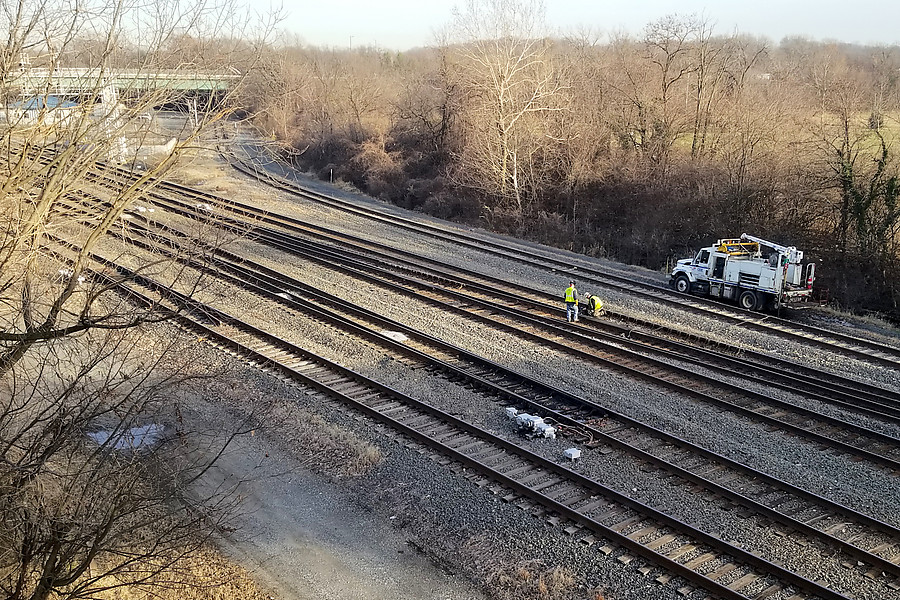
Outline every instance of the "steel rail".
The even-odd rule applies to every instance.
[[[893,572],[896,566],[874,555],[871,555],[853,546],[843,549],[851,555],[866,559],[869,562],[883,567],[887,570]],[[684,475],[686,479],[699,483],[711,483],[664,461],[652,457],[655,462],[667,465],[671,468]],[[818,535],[822,533],[810,527],[790,519],[778,518],[776,516],[776,520],[790,524],[798,529],[806,531]],[[766,507],[759,505],[759,509],[766,514],[771,513],[778,516],[778,513]],[[271,293],[276,293],[281,288],[276,284],[272,289],[268,290]],[[836,541],[840,543],[840,540],[828,537],[829,541]],[[624,443],[618,442],[618,446],[627,447]],[[742,496],[733,494],[733,497],[739,498],[743,498]],[[246,275],[247,271],[244,267],[240,267]],[[258,276],[251,273],[251,276],[258,278]],[[204,315],[208,315],[208,311],[204,311]],[[241,260],[240,258],[232,255],[232,257]],[[754,501],[744,500],[753,504]],[[723,487],[721,491],[725,491],[727,496],[727,492]],[[885,563],[880,565],[879,560]],[[403,348],[402,344],[397,346]],[[718,488],[714,483],[712,486]],[[646,457],[651,458],[651,454]],[[283,298],[279,299],[284,302]],[[284,281],[279,283],[285,283]]]
[[[843,595],[716,537],[705,533],[588,478],[513,443],[498,437],[419,400],[414,399],[362,375],[286,342],[280,338],[249,325],[218,309],[205,307],[202,314],[213,315],[218,323],[227,325],[262,341],[263,345],[284,352],[314,361],[346,379],[361,382],[368,388],[427,414],[457,429],[494,445],[506,454],[515,455],[525,462],[591,490],[704,544],[824,600],[850,600]],[[364,403],[319,379],[311,378],[270,355],[264,354],[218,329],[189,319],[183,312],[175,316],[183,325],[263,366],[277,370],[294,380],[320,391],[418,441],[459,463],[475,468],[495,481],[557,514],[594,532],[711,592],[729,600],[747,600],[747,596],[703,575],[683,564],[651,550],[627,535],[608,527],[566,504],[556,501],[525,483],[489,466],[484,462],[453,447]],[[151,281],[137,274],[132,274],[135,282],[157,288]],[[177,302],[179,294],[172,289],[165,292],[166,299]],[[191,310],[198,304],[195,300],[186,299]]]
[[[582,264],[574,269],[571,262],[493,241],[487,240],[458,231],[393,215],[374,209],[362,208],[357,204],[305,188],[298,183],[230,161],[233,167],[246,174],[296,196],[419,233],[428,235],[478,250],[492,249],[508,259],[547,270],[549,264],[554,266],[548,270],[576,275],[583,280],[586,274],[596,278],[592,283],[615,287],[665,303],[671,303],[685,309],[706,314],[713,312],[716,316],[741,326],[780,335],[833,350],[839,350],[864,360],[877,362],[897,368],[900,364],[900,349],[868,340],[807,325],[800,325],[784,319],[767,317],[763,320],[748,319],[743,312],[729,305],[684,294],[659,286],[644,283]],[[706,304],[715,306],[715,311],[705,308]]]
[[[400,331],[448,354],[463,357],[469,361],[511,377],[520,384],[539,389],[538,394],[550,395],[572,405],[586,406],[629,423],[639,423],[601,406],[539,382],[395,321],[310,287],[301,285],[278,271],[252,263],[232,253],[218,249],[213,258],[216,273],[220,278],[225,271],[231,274],[229,280],[266,298],[335,325],[396,352],[409,356],[423,363],[464,378],[482,388],[519,405],[532,407],[568,426],[581,428],[595,437],[640,459],[654,464],[684,479],[731,500],[811,537],[821,538],[849,555],[887,573],[900,577],[900,565],[843,540],[832,536],[779,511],[618,439],[569,415],[562,413],[495,382],[424,353],[323,307],[341,306],[343,311],[393,331]],[[745,472],[750,479],[761,477],[786,489],[790,493],[807,499],[836,513],[871,526],[876,530],[891,535],[900,541],[900,530],[889,525],[732,461],[721,455],[693,447],[693,451],[707,455],[717,462]],[[663,433],[669,441],[677,441],[683,446],[689,445]],[[304,299],[316,298],[321,306]],[[653,429],[640,423],[642,429]]]
[[[640,377],[656,384],[771,424],[851,454],[863,457],[874,463],[900,473],[900,462],[887,456],[869,451],[857,445],[846,443],[785,421],[733,403],[661,377],[651,372],[643,371],[622,363],[620,358],[605,358],[571,347],[571,343],[563,343],[547,339],[546,334],[527,333],[516,327],[503,325],[506,329],[516,334],[525,336],[569,353]],[[703,379],[709,385],[786,409],[829,424],[833,431],[844,433],[850,431],[876,439],[881,443],[896,447],[898,439],[779,400],[729,384],[718,381],[650,358],[626,351],[632,359],[651,364],[656,368],[675,373],[690,382]],[[570,337],[571,331],[562,336],[559,323],[542,321],[525,312],[466,297],[452,290],[442,290],[441,293],[456,296],[462,301],[480,303],[484,309],[512,315],[518,320],[554,332],[559,338]],[[347,261],[345,250],[340,253],[331,252],[319,257],[320,261],[334,269],[337,263]],[[298,244],[303,243],[280,232],[256,228],[257,235],[263,232],[276,236],[285,243]],[[372,280],[372,273],[383,270],[367,263],[364,267],[368,272],[356,269],[354,276]],[[582,341],[595,347],[605,347],[609,353],[613,349],[608,344],[585,336]],[[312,252],[323,252],[318,248],[313,250],[307,247],[300,254],[307,256]],[[186,216],[196,214],[192,207],[181,209]],[[494,327],[500,323],[494,319],[487,319]],[[621,354],[622,350],[616,347],[615,354]]]
[[[209,249],[214,252],[214,274],[221,278],[225,272],[229,273],[227,279],[260,295],[342,328],[425,363],[462,377],[499,396],[523,405],[539,408],[545,415],[554,417],[558,422],[580,428],[607,443],[724,497],[728,498],[778,522],[812,537],[824,537],[827,543],[838,547],[847,554],[894,575],[900,575],[900,567],[886,559],[823,532],[763,504],[615,438],[574,418],[532,400],[503,386],[397,342],[384,335],[293,295],[312,296],[325,306],[340,304],[340,299],[298,284],[290,278],[272,269],[248,263],[246,259],[220,249]],[[512,373],[503,367],[361,308],[346,303],[343,310],[380,326],[402,331],[452,355],[465,355],[469,360],[506,374]],[[872,525],[877,530],[894,535],[900,532],[888,525],[779,481],[780,487],[788,487],[790,493],[810,499],[832,511]],[[535,381],[517,373],[512,374],[516,380],[529,386],[542,388],[540,393],[561,397],[571,404],[590,405],[595,410],[611,411]],[[129,222],[129,228],[159,243],[158,234]],[[180,262],[206,270],[210,268],[178,256]],[[717,462],[732,462],[721,456],[703,450]],[[166,233],[188,237],[163,225],[157,225]],[[742,471],[751,470],[733,462],[732,467]]]
[[[553,342],[554,347],[562,350],[643,378],[659,385],[769,423],[849,453],[860,456],[894,471],[900,472],[900,462],[887,456],[850,443],[840,441],[760,412],[708,394],[704,392],[645,370],[636,369],[633,365],[623,364],[621,358],[610,353],[611,347],[600,341],[585,337],[584,341],[596,347],[606,347],[609,359],[585,352],[568,344]],[[851,431],[894,447],[899,443],[896,439],[832,417],[824,416],[813,411],[729,384],[724,383],[650,358],[629,352],[630,358],[669,372],[691,383],[701,379],[708,385],[786,409],[826,423],[835,431],[843,433]],[[513,315],[518,320],[553,332],[560,337],[560,326],[556,323],[540,322],[529,314],[492,304],[484,307],[486,309]],[[335,261],[346,261],[345,252],[338,255],[332,254],[322,260],[333,269]],[[543,335],[531,333],[531,338],[540,340],[546,345],[551,342]],[[518,335],[523,335],[521,329],[514,327],[506,327]],[[370,273],[357,273],[357,277],[372,278]],[[377,271],[381,268],[367,265],[368,271]],[[442,293],[460,296],[457,292],[446,290]],[[195,211],[185,209],[183,214],[194,215]],[[296,240],[283,236],[286,241],[296,244]],[[464,301],[473,303],[473,298],[465,297]],[[492,318],[491,323],[496,326],[498,322]],[[267,232],[279,236],[279,232]],[[309,254],[310,250],[306,248],[305,253]]]
[[[743,354],[751,354],[769,362],[775,362],[785,368],[771,368],[755,367],[745,361],[732,363],[744,369],[754,369],[768,377],[775,376],[785,379],[803,377],[803,383],[811,389],[830,390],[829,393],[842,397],[861,410],[882,418],[896,417],[900,412],[900,393],[861,382],[854,381],[828,374],[759,353],[753,353],[740,348],[734,350]],[[339,238],[382,249],[390,253],[408,257],[415,262],[425,260],[411,253],[382,244],[345,234],[339,234],[326,228],[305,223],[298,225],[299,221],[267,214],[260,217],[261,221],[289,228],[301,228],[307,231],[311,230],[326,239]],[[530,288],[457,267],[456,271],[464,271],[470,276],[492,281],[504,287],[516,289],[532,294],[539,293]],[[505,297],[511,301],[524,302],[528,300],[514,294]],[[259,214],[252,211],[235,210],[250,217]],[[788,372],[788,364],[792,369],[804,371],[799,375]],[[626,332],[630,335],[633,329],[620,329],[618,333]],[[648,327],[659,329],[658,324],[647,323]],[[642,336],[646,340],[649,335],[638,332],[635,337]],[[803,392],[803,388],[795,388],[791,391]],[[657,337],[657,344],[666,343]],[[504,292],[497,291],[498,295],[504,295]],[[873,397],[866,400],[865,395]],[[836,383],[826,384],[829,380]]]
[[[823,383],[824,375],[807,368],[807,376],[797,375],[783,369],[763,367],[722,354],[705,351],[703,357],[721,362],[728,362],[728,366],[754,372],[759,382],[810,397],[816,400],[837,405],[842,408],[849,408],[868,415],[895,422],[900,416],[900,393],[856,382],[855,386]],[[606,334],[608,338],[642,351],[652,351],[646,345],[660,347],[665,356],[674,356],[672,352],[680,352],[681,359],[703,366],[711,366],[701,359],[686,356],[685,352],[701,353],[698,349],[630,329],[619,328]],[[422,266],[414,260],[415,269],[430,271],[469,289],[478,289],[506,300],[511,304],[527,304],[545,311],[552,310],[545,303],[530,301],[518,295],[496,288],[487,288],[483,285],[459,275],[431,266]],[[389,250],[389,252],[414,257],[408,252],[393,249],[385,245],[364,241],[353,236],[339,236],[344,242],[340,251],[344,253],[352,242],[359,242]],[[474,273],[476,277],[514,288],[525,288],[498,279]],[[329,242],[334,242],[333,238],[319,232],[320,227],[308,225],[304,226],[316,230],[312,234],[305,230],[301,232],[310,235],[321,235]],[[283,225],[280,221],[271,217],[263,217],[262,221]],[[646,342],[639,347],[630,339],[640,338]],[[379,258],[386,260],[398,260],[387,254]],[[179,201],[169,198],[163,198],[164,204]],[[187,212],[194,209],[179,202]],[[472,276],[472,272],[461,268],[457,269]],[[280,235],[276,232],[268,231],[269,235]],[[536,292],[525,287],[530,294]]]

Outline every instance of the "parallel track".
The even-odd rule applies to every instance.
[[[498,306],[493,300],[449,289],[439,289],[434,284],[417,281],[415,276],[400,276],[377,265],[384,264],[383,256],[364,261],[349,256],[347,247],[336,251],[292,237],[282,233],[257,227],[254,232],[262,240],[303,257],[316,260],[332,268],[338,268],[356,277],[395,287],[406,294],[415,293],[434,302],[436,306],[475,318],[582,358],[646,380],[781,428],[847,453],[856,455],[900,473],[900,440],[751,391],[697,374],[694,370],[681,368],[623,348],[616,344],[564,326],[558,320],[543,318],[517,309]],[[192,207],[174,205],[169,199],[166,209],[179,211],[186,216],[194,215]],[[584,345],[592,348],[591,353],[573,346],[573,337],[579,337]]]
[[[703,456],[704,450],[693,447],[661,432],[656,436],[652,435],[648,427],[595,405],[591,406],[558,390],[553,390],[537,382],[524,380],[508,371],[485,365],[483,360],[476,357],[462,357],[456,349],[446,347],[442,350],[432,348],[431,353],[445,353],[444,365],[438,366],[431,358],[430,369],[451,370],[459,377],[466,377],[501,397],[522,407],[532,407],[555,419],[574,436],[591,436],[593,442],[587,446],[596,446],[598,442],[632,454],[644,452],[643,458],[697,486],[699,490],[709,490],[711,501],[723,498],[728,498],[756,513],[769,515],[783,526],[785,534],[796,532],[805,536],[824,536],[823,539],[832,540],[828,535],[830,529],[850,529],[855,532],[850,539],[831,541],[833,545],[873,567],[873,573],[880,569],[892,574],[897,575],[896,555],[891,561],[876,554],[891,549],[896,552],[896,531],[893,527],[873,520],[838,505],[829,505],[828,500],[803,497],[806,493],[771,478],[766,483],[771,489],[766,490],[764,486],[745,495],[732,493],[727,486],[738,477],[747,477],[749,469],[740,465],[730,463],[721,457],[708,457],[710,462],[693,471],[678,466],[679,459],[690,453]],[[248,269],[236,277],[253,280],[258,285],[267,277],[275,277],[270,273],[265,273],[257,265],[246,265],[246,260],[234,257],[229,268],[234,274],[241,268]],[[887,538],[867,551],[853,546],[854,538],[863,538],[862,528],[868,531],[877,530]],[[666,539],[669,544],[673,537],[679,537],[680,533],[661,533],[668,523],[662,518],[663,530],[655,521],[632,532],[632,536],[662,534],[655,540]],[[316,260],[322,260],[333,266],[336,258],[319,244],[310,244],[301,251],[305,257],[318,252],[324,253]],[[561,492],[552,494],[552,499],[568,498],[569,491],[576,491],[580,493],[582,489],[569,487],[567,482],[561,480],[548,484],[548,489]],[[371,269],[371,264],[365,263],[363,257],[353,257],[340,268],[353,272],[362,268]],[[268,283],[270,296],[278,289],[283,292],[296,282],[276,278]],[[417,287],[434,290],[434,283],[411,283],[413,278],[406,277],[407,282],[401,285],[393,283],[399,289]],[[610,516],[620,525],[637,518],[632,524],[645,523],[640,516],[629,517],[622,521],[617,520],[630,514],[626,512],[620,512]],[[651,452],[637,450],[636,443],[646,446],[647,438],[661,441],[655,449],[658,456]],[[740,566],[737,562],[723,564],[724,571],[716,568],[716,573],[730,572],[735,575]],[[529,486],[526,481],[524,487],[529,493],[513,492],[513,496],[533,498],[534,486]],[[749,573],[738,581],[758,583],[761,579],[757,574]],[[225,323],[214,309],[204,307],[201,312],[206,315],[218,315],[213,318],[221,323]],[[711,586],[708,580],[700,579],[698,583],[706,589],[717,593],[722,591]],[[765,590],[771,593],[785,587],[783,583],[775,583]],[[293,296],[310,295],[310,290],[297,287]],[[693,566],[708,565],[708,560],[718,560],[713,555],[699,561]],[[815,597],[842,597],[838,596],[819,596],[820,592],[803,587]],[[386,284],[397,275],[386,274],[381,284]],[[568,518],[568,513],[558,511],[552,503],[549,509]],[[757,598],[763,595],[722,596],[724,597]],[[462,304],[472,304],[471,296],[458,301]],[[801,587],[805,586],[804,580],[799,582],[787,578],[790,582]],[[746,591],[745,585],[723,585]],[[602,417],[603,427],[591,427]],[[322,302],[326,307],[328,302],[335,302],[335,298],[326,298]],[[676,571],[696,583],[693,576]],[[773,506],[767,506],[764,499],[768,496]],[[416,276],[424,280],[422,271],[417,271]],[[674,444],[678,444],[676,452],[669,452]],[[410,352],[401,346],[394,351]],[[303,244],[308,242],[292,240],[292,244]],[[405,414],[407,409],[401,407],[396,410]],[[573,522],[585,527],[576,517]],[[450,360],[455,355],[459,365]],[[409,331],[414,335],[422,337],[421,333]],[[311,309],[307,306],[303,306],[304,313]],[[594,488],[582,488],[586,493]],[[719,580],[713,577],[713,583],[719,584]],[[238,263],[243,260],[245,264],[242,268]],[[760,500],[754,499],[754,494],[758,494]],[[357,315],[356,319],[364,319],[364,316]],[[624,531],[630,531],[626,523]],[[514,491],[518,488],[506,486]],[[377,318],[375,314],[367,318]],[[557,488],[558,483],[565,486]],[[785,501],[791,505],[786,508]],[[626,509],[631,505],[624,503]],[[799,595],[795,597],[811,597]],[[887,413],[877,413],[883,416]]]
[[[900,368],[900,348],[895,347],[771,316],[760,317],[729,305],[676,292],[670,289],[634,280],[613,272],[582,264],[573,269],[573,263],[523,248],[481,238],[456,229],[446,228],[401,217],[304,188],[295,182],[283,179],[246,163],[231,159],[232,166],[243,173],[296,196],[370,219],[454,243],[461,246],[500,255],[507,259],[556,272],[570,273],[581,280],[618,289],[628,293],[673,305],[698,314],[710,314],[739,326],[848,354],[860,359]],[[253,210],[247,205],[235,203],[238,208]]]
[[[641,341],[642,350],[653,347],[680,354],[683,360],[692,361],[701,366],[712,366],[745,376],[826,402],[834,403],[843,407],[852,406],[862,413],[890,420],[900,417],[900,392],[837,376],[784,360],[740,349],[732,349],[733,353],[740,353],[742,358],[711,352],[701,353],[694,344],[687,346],[665,338],[618,326],[606,321],[593,321],[592,327],[604,331],[626,345],[630,340]],[[399,268],[416,271],[417,276],[427,275],[433,281],[471,290],[480,290],[510,304],[524,304],[547,313],[559,311],[548,304],[551,299],[535,290],[460,268],[448,269],[407,252],[284,217],[240,210],[239,214],[257,219],[259,223],[270,224],[294,233],[320,240],[324,243],[340,244],[340,250],[335,246],[335,253],[373,256],[376,264],[396,264]],[[194,208],[182,200],[175,200],[169,196],[155,195],[154,199],[188,215]],[[281,233],[264,231],[269,243],[277,244]]]
[[[213,264],[216,274],[266,297],[365,338],[420,362],[429,369],[440,371],[455,381],[461,378],[506,400],[556,421],[571,435],[593,447],[604,444],[661,468],[681,479],[684,485],[697,486],[698,493],[710,494],[710,502],[726,500],[744,507],[748,515],[760,514],[782,524],[785,533],[816,538],[869,565],[873,574],[883,572],[899,576],[898,564],[876,554],[885,551],[897,561],[900,557],[897,543],[900,533],[897,529],[663,433],[591,402],[587,402],[518,374],[426,335],[352,305],[345,306],[342,310],[356,316],[355,320],[329,311],[328,307],[339,305],[338,299],[298,284],[286,276],[219,250]],[[379,328],[406,332],[414,341],[412,346],[398,343],[378,332]],[[636,443],[645,446],[649,437],[657,441],[653,452],[638,449]],[[132,226],[133,230],[159,241],[159,233]],[[861,549],[851,542],[862,539],[872,551]],[[833,537],[837,531],[849,532],[846,540]],[[170,239],[165,247],[177,247]],[[731,491],[740,485],[742,493]]]
[[[182,325],[251,362],[328,395],[386,425],[439,454],[482,475],[482,486],[494,481],[508,491],[504,500],[539,505],[554,522],[593,534],[646,559],[721,598],[732,600],[763,599],[781,590],[796,591],[788,600],[848,600],[845,596],[798,575],[782,567],[659,512],[522,447],[287,342],[216,309],[166,290],[163,294],[164,301],[183,302],[188,311],[202,314],[202,320],[191,319],[186,312],[178,317]],[[131,297],[140,300],[140,294],[132,289]],[[144,296],[144,301],[154,304],[159,301]],[[666,574],[656,579],[668,583]],[[159,285],[149,286],[159,292]]]

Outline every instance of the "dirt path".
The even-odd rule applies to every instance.
[[[485,598],[467,582],[443,572],[409,545],[399,533],[345,496],[337,487],[310,473],[262,436],[242,436],[234,441],[206,480],[209,485],[238,484],[244,507],[235,524],[239,527],[224,543],[224,551],[250,571],[262,587],[269,590],[271,597],[286,600],[474,600]]]

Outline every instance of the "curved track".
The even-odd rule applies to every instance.
[[[570,272],[581,280],[622,290],[628,293],[646,297],[658,302],[673,303],[683,309],[702,314],[710,314],[739,326],[843,352],[861,359],[896,367],[900,366],[900,348],[895,347],[771,316],[760,317],[755,313],[741,310],[729,305],[679,293],[664,287],[635,280],[609,270],[604,270],[580,263],[575,270],[572,263],[519,246],[513,246],[485,239],[459,230],[416,221],[310,190],[292,181],[278,177],[245,161],[238,161],[232,158],[231,163],[235,168],[248,175],[288,193],[341,210],[398,227],[482,251],[496,253],[507,259],[556,272]],[[237,204],[242,209],[253,209],[248,206]]]
[[[411,269],[412,273],[400,276],[393,270],[386,269],[385,256],[354,257],[344,243],[337,251],[275,231],[256,226],[253,233],[261,240],[302,257],[316,260],[331,268],[340,268],[356,277],[386,285],[393,285],[406,294],[417,293],[446,310],[451,310],[531,338],[586,360],[600,363],[606,366],[728,409],[871,461],[900,472],[900,440],[844,421],[823,415],[751,390],[698,374],[695,369],[688,369],[630,350],[623,349],[615,340],[606,340],[562,324],[558,319],[498,305],[493,298],[473,295],[471,286],[460,292],[458,282],[451,282],[443,288],[421,280],[421,268]],[[180,211],[185,216],[196,215],[195,208],[171,201],[156,200],[168,209]],[[593,348],[593,352],[582,350],[572,342],[573,337],[581,337],[584,346]]]
[[[179,316],[180,323],[221,346],[262,367],[336,399],[403,434],[449,460],[474,470],[483,478],[477,482],[484,486],[491,482],[508,491],[505,500],[512,502],[526,501],[525,508],[539,506],[551,522],[604,539],[652,561],[666,571],[684,578],[718,597],[731,600],[764,599],[781,590],[798,592],[791,598],[845,600],[845,596],[798,575],[774,563],[652,509],[521,446],[464,421],[287,342],[223,312],[180,295],[130,272],[129,277],[161,295],[152,299],[132,289],[129,294],[133,299],[153,305],[163,302],[175,303],[187,311]],[[664,573],[656,579],[667,582],[668,578]],[[200,319],[188,317],[190,313],[202,315]]]
[[[411,360],[421,360],[428,369],[449,374],[450,380],[462,378],[494,394],[505,403],[545,415],[575,439],[601,451],[611,448],[652,464],[676,476],[685,486],[694,486],[712,502],[731,501],[750,513],[764,515],[781,525],[784,534],[818,540],[868,565],[877,578],[879,571],[897,576],[897,532],[893,527],[740,465],[621,415],[515,373],[415,331],[407,331],[416,343],[405,345],[378,338],[371,324],[395,329],[401,326],[323,295],[314,302],[314,291],[276,272],[252,264],[247,258],[220,253],[216,260],[220,275],[227,273],[235,285],[251,285],[271,299],[365,337]],[[745,566],[742,553],[736,561],[728,550],[705,549],[707,533],[694,537],[671,522],[671,517],[633,510],[634,501],[589,483],[583,488],[555,471],[560,466],[552,462],[553,471],[539,463],[522,471],[534,478],[501,478],[484,471],[484,478],[500,482],[509,492],[511,501],[525,497],[579,530],[584,529],[647,557],[652,550],[652,561],[721,597],[760,598],[791,585],[804,592],[800,597],[843,598],[794,574],[773,575],[768,566]],[[553,334],[564,340],[580,334],[596,348],[608,348],[611,354],[622,354],[622,345],[628,346],[638,360],[647,363],[645,354],[653,352],[682,352],[677,361],[712,360],[710,351],[701,359],[688,357],[692,347],[654,336],[618,341],[602,327],[562,326],[556,310],[536,294],[526,314],[509,309],[500,310],[479,298],[478,286],[486,283],[463,279],[470,274],[453,273],[422,264],[392,264],[371,281],[408,293],[416,293],[446,306],[452,289],[464,287],[466,292],[455,297],[455,311],[549,342]],[[324,243],[311,241],[308,229],[303,240],[294,233],[259,227],[265,217],[255,216],[254,227],[259,240],[361,277],[398,260],[355,247],[352,252],[340,252]],[[882,398],[863,402],[865,385],[854,388],[835,377],[836,383],[823,383],[822,400],[881,419],[892,420],[889,390],[871,390]],[[232,317],[184,298],[178,302],[222,327],[234,327]],[[571,493],[574,498],[586,494],[623,508],[596,512],[582,508],[591,504],[567,503]],[[186,216],[198,212],[190,199],[173,203],[168,193],[153,199],[171,210],[179,210]],[[405,404],[392,397],[360,410],[406,414]],[[256,355],[285,359],[284,341],[262,336],[267,340]],[[533,318],[537,332],[526,333],[521,324],[539,308],[547,312],[541,319]],[[328,389],[353,387],[355,379],[342,382],[326,375]],[[291,360],[266,363],[279,370],[291,369]],[[172,231],[160,228],[151,233],[154,237],[173,235]],[[894,443],[893,438],[872,440],[872,446]],[[340,316],[324,309],[328,305],[341,305]],[[452,460],[463,462],[469,459],[441,451]],[[671,371],[672,365],[656,361],[658,368]],[[749,489],[733,492],[736,480]],[[852,534],[842,538],[832,534],[849,529]],[[585,360],[598,360],[597,353],[586,353]],[[859,455],[874,460],[878,451]],[[403,435],[417,436],[414,426]],[[246,229],[247,225],[236,221],[230,225]],[[165,297],[171,301],[178,293],[167,292]],[[795,385],[785,378],[785,390]],[[833,422],[838,429],[851,424]],[[750,364],[749,371],[766,367]],[[500,476],[509,475],[509,470],[500,469]],[[885,466],[895,468],[892,458]],[[243,344],[244,350],[258,342]],[[604,528],[595,530],[595,520]],[[302,359],[319,365],[314,358]],[[722,361],[733,359],[722,353]],[[145,220],[142,226],[155,226]],[[444,421],[435,427],[448,427]],[[823,397],[843,394],[842,398]],[[521,297],[522,290],[511,292]],[[806,418],[821,416],[807,413]]]

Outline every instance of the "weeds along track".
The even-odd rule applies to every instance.
[[[415,295],[443,310],[448,310],[587,361],[677,392],[719,408],[724,408],[756,421],[831,448],[835,451],[867,460],[888,470],[900,473],[900,440],[888,434],[816,412],[741,386],[698,374],[694,368],[678,366],[679,355],[665,355],[670,351],[647,348],[664,360],[625,347],[617,340],[592,335],[589,329],[564,326],[558,318],[498,305],[492,290],[489,298],[479,296],[470,289],[459,290],[459,283],[451,282],[443,287],[423,279],[421,268],[387,269],[387,258],[380,255],[361,261],[343,246],[338,250],[299,239],[295,236],[256,226],[253,231],[257,239],[333,269],[338,269],[354,277],[394,289],[406,295]],[[196,215],[195,207],[156,198],[158,204],[187,216]],[[897,417],[883,412],[878,414],[887,422]],[[826,397],[806,392],[813,397],[835,403]],[[800,386],[794,391],[801,393],[804,389]],[[860,408],[844,405],[853,411]]]
[[[602,540],[606,545],[598,548],[598,552],[611,552],[610,545],[625,549],[626,556],[639,556],[658,567],[645,567],[662,584],[682,586],[681,578],[719,598],[739,600],[768,598],[777,593],[794,600],[840,600],[848,597],[779,565],[635,501],[567,467],[546,458],[520,444],[514,443],[299,347],[213,307],[207,306],[105,260],[106,269],[114,269],[146,289],[128,288],[125,292],[132,300],[153,306],[165,303],[178,311],[178,323],[215,345],[281,377],[318,392],[323,401],[329,398],[364,414],[426,450],[436,460],[452,468],[472,469],[470,480],[533,513],[591,542]]]
[[[900,364],[900,348],[770,316],[762,317],[727,304],[676,292],[665,287],[642,282],[580,262],[574,270],[572,261],[564,260],[519,246],[514,246],[490,240],[455,229],[417,221],[317,192],[303,187],[296,182],[279,177],[246,161],[227,156],[234,168],[255,179],[308,201],[315,202],[380,222],[484,252],[492,253],[534,267],[575,275],[583,281],[673,305],[698,314],[712,315],[742,327],[812,344],[897,368]],[[242,209],[253,209],[245,205],[235,204]]]
[[[635,460],[671,475],[666,484],[682,489],[684,494],[701,494],[726,515],[732,506],[740,507],[740,516],[748,528],[771,526],[754,524],[759,517],[773,521],[780,535],[840,552],[846,565],[850,558],[860,561],[869,576],[896,582],[900,567],[890,559],[900,553],[900,530],[737,463],[622,415],[517,373],[358,306],[343,304],[339,299],[296,282],[278,272],[252,263],[247,259],[219,250],[210,268],[215,275],[330,326],[337,327],[377,345],[415,369],[423,369],[489,393],[504,406],[514,405],[553,422],[563,433],[594,451],[621,454],[621,460]],[[167,250],[177,252],[177,232],[163,225],[129,223],[129,240],[136,245],[139,237],[146,237],[148,250],[160,252],[154,244],[161,242]],[[403,344],[382,333],[386,331],[402,332],[410,338]],[[199,313],[210,316],[214,309],[202,308]],[[183,304],[196,311],[196,302]],[[757,554],[763,548],[752,548]]]

